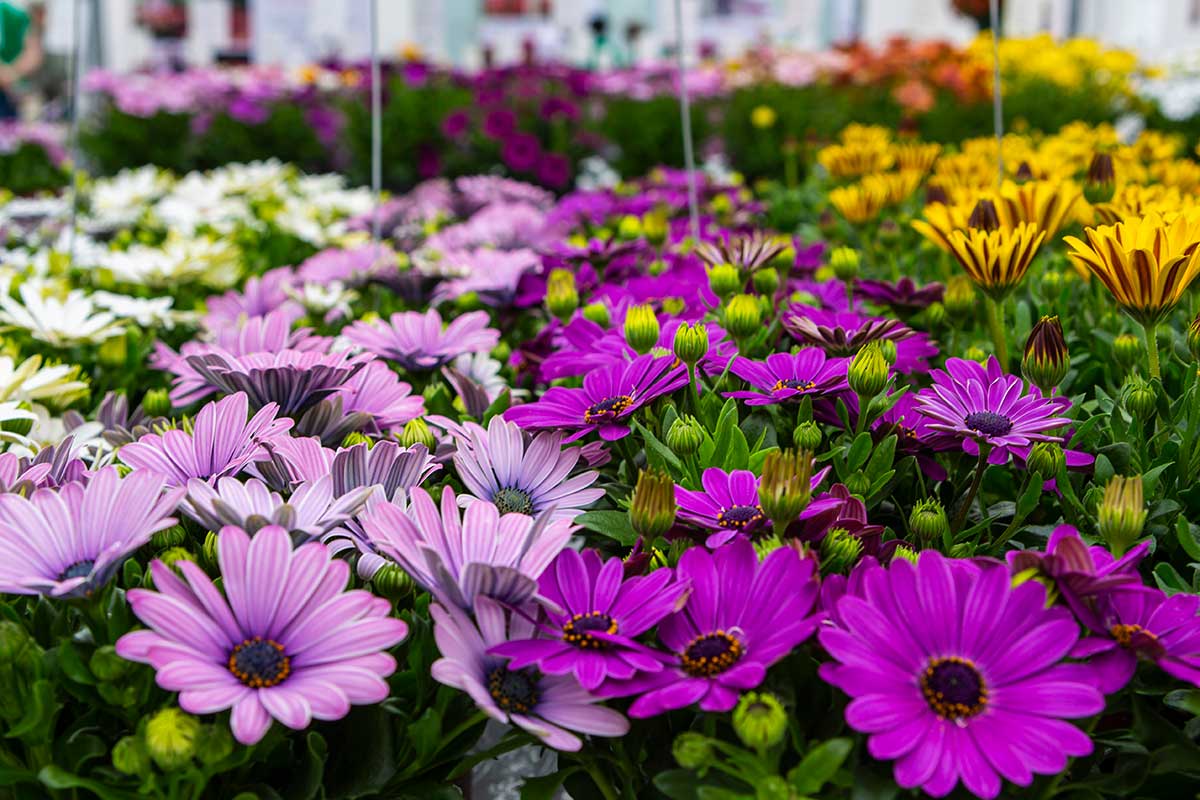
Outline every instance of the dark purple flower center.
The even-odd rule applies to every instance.
[[[284,681],[291,673],[290,657],[285,654],[283,645],[275,641],[258,636],[245,640],[233,649],[228,660],[228,668],[243,684],[251,688],[265,688],[277,685]]]
[[[509,487],[500,489],[493,496],[492,501],[497,507],[501,514],[514,513],[529,515],[533,513],[534,508],[530,494],[520,489]]]
[[[60,581],[89,576],[94,568],[94,561],[89,559],[84,559],[69,566],[63,571],[59,577]]]
[[[725,672],[738,662],[744,653],[744,648],[740,641],[729,633],[719,630],[712,633],[699,636],[692,640],[681,655],[682,668],[689,675],[695,677],[709,677]]]
[[[970,660],[957,657],[932,659],[919,680],[923,695],[933,711],[944,719],[955,720],[971,717],[981,712],[988,702],[988,693],[983,676]]]
[[[815,387],[815,382],[798,379],[781,379],[776,382],[772,388],[772,391],[779,391],[784,389],[801,390],[807,390]]]
[[[1110,631],[1115,640],[1126,649],[1142,653],[1155,660],[1165,655],[1165,649],[1155,634],[1136,624],[1123,624],[1119,623],[1111,626]]]
[[[488,692],[499,708],[508,713],[527,714],[535,707],[539,699],[538,688],[541,676],[536,669],[510,670],[503,665],[493,669],[488,676]]]
[[[717,517],[717,521],[721,528],[742,530],[754,527],[766,519],[760,506],[747,504],[733,506],[720,512]]]
[[[610,635],[616,634],[618,630],[618,622],[606,613],[594,611],[587,614],[576,614],[563,625],[562,637],[565,642],[581,648],[604,649],[609,643],[590,635],[594,632],[603,632]]]
[[[1009,417],[989,411],[981,411],[968,414],[965,419],[966,427],[988,436],[1002,436],[1011,431],[1013,424]]]
[[[584,413],[584,423],[600,423],[612,421],[632,405],[634,399],[629,395],[620,395],[607,398],[591,405]]]

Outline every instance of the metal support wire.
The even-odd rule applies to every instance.
[[[690,103],[686,83],[685,55],[682,4],[682,0],[674,0],[677,33],[676,50],[680,106],[690,226],[692,238],[699,241],[700,228],[693,141],[690,114]]]
[[[72,19],[70,49],[68,56],[67,97],[69,118],[68,147],[71,161],[68,242],[68,267],[73,268],[75,264],[76,241],[79,201],[78,193],[80,163],[79,136],[80,101],[82,62],[80,55],[82,35],[83,16],[82,12],[84,0],[72,0]]]
[[[374,202],[374,212],[372,216],[372,240],[377,249],[381,245],[382,173],[382,83],[378,36],[378,0],[368,0],[370,13],[370,58],[371,80],[371,111],[372,115],[371,136],[371,177]]]
[[[999,52],[999,40],[1001,33],[1001,23],[999,7],[999,0],[990,0],[989,9],[991,28],[994,66],[993,85],[993,114],[994,130],[997,142],[997,187],[1003,183],[1005,173],[1002,150],[1003,136],[1003,116],[1001,86],[1001,70]]]

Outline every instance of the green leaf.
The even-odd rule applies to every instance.
[[[1194,689],[1172,691],[1166,694],[1163,699],[1164,704],[1172,708],[1183,711],[1194,716],[1200,716],[1200,690]]]
[[[625,546],[631,546],[637,541],[637,534],[632,527],[627,512],[615,510],[597,510],[586,512],[575,518],[575,523],[585,528],[602,534]]]
[[[1029,485],[1020,497],[1016,505],[1015,514],[1016,518],[1023,518],[1032,512],[1036,507],[1043,492],[1044,481],[1039,474],[1029,481]]]
[[[838,738],[826,741],[812,749],[804,758],[801,763],[791,770],[788,775],[788,780],[800,794],[814,794],[820,791],[821,787],[831,779],[851,752],[853,745],[852,739]]]
[[[377,794],[396,772],[396,747],[392,716],[378,706],[362,706],[354,709],[350,714],[328,729],[329,738],[337,744],[326,766],[325,788],[327,800],[349,800]]]
[[[686,769],[675,769],[662,772],[655,776],[654,785],[656,789],[672,800],[698,800],[698,790],[701,784],[695,773]]]
[[[723,467],[726,472],[731,472],[735,470],[745,470],[749,468],[750,458],[750,448],[745,436],[740,428],[734,427],[729,434],[729,446],[724,452],[724,460]]]
[[[520,789],[520,800],[553,800],[564,780],[579,769],[579,767],[571,767],[548,775],[526,779]]]
[[[684,467],[675,454],[647,428],[640,422],[635,419],[632,424],[633,430],[642,436],[646,446],[646,450],[648,461],[652,453],[669,467],[673,475],[679,477],[684,471]]]
[[[1168,594],[1190,591],[1190,587],[1170,563],[1161,562],[1153,569],[1153,576],[1159,588]]]
[[[866,464],[871,453],[872,445],[872,439],[869,432],[865,431],[856,436],[849,450],[847,457],[847,463],[848,469],[851,473],[860,469]]]
[[[55,662],[67,678],[76,683],[87,685],[95,685],[97,681],[74,646],[71,642],[65,642],[54,650]]]
[[[62,705],[56,701],[53,685],[47,680],[42,679],[34,682],[31,686],[30,694],[24,699],[26,704],[24,716],[5,734],[9,738],[18,738],[29,744],[38,744],[50,741],[55,718]]]
[[[506,387],[489,406],[484,412],[481,423],[485,428],[493,417],[504,413],[511,405],[511,391]]]
[[[412,741],[418,757],[423,762],[437,751],[441,740],[442,722],[440,713],[434,708],[428,708],[417,721],[410,724],[407,729],[408,736]]]
[[[299,763],[295,765],[293,778],[283,792],[285,797],[300,800],[313,800],[319,796],[328,750],[325,740],[319,733],[311,732],[304,739],[303,750]]]
[[[111,787],[105,783],[84,778],[67,771],[55,765],[49,765],[41,770],[38,774],[38,778],[42,784],[53,790],[85,789],[93,793],[103,800],[135,800],[139,795],[133,792],[127,792]]]
[[[892,434],[881,441],[877,446],[869,459],[865,472],[875,483],[883,473],[891,469],[898,440],[896,435]]]
[[[1200,541],[1198,541],[1190,523],[1182,515],[1177,519],[1176,526],[1176,536],[1180,545],[1189,557],[1196,561],[1200,561]]]

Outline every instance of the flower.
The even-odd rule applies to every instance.
[[[39,355],[30,356],[19,364],[9,355],[0,355],[0,400],[39,401],[46,402],[57,407],[65,407],[87,393],[87,382],[80,380],[80,367],[68,365],[43,365],[43,358]]]
[[[941,302],[944,292],[943,284],[935,282],[919,287],[906,275],[894,283],[888,281],[859,279],[854,283],[854,291],[857,296],[878,304],[889,306],[898,313],[911,313],[924,308],[935,302]]]
[[[1061,324],[1056,316],[1043,316],[1034,326],[1026,342],[1022,362],[1022,372],[1028,381],[1039,388],[1043,394],[1049,395],[1065,376],[1070,366],[1070,356],[1065,340]]]
[[[369,485],[334,495],[332,476],[326,475],[314,481],[303,483],[294,489],[286,502],[278,493],[270,491],[261,480],[252,477],[244,482],[230,476],[219,479],[214,486],[197,478],[190,479],[187,485],[188,495],[181,507],[183,511],[209,530],[217,530],[228,525],[242,529],[252,534],[269,524],[281,527],[300,540],[321,537],[348,521],[363,507],[374,488]]]
[[[786,330],[800,342],[818,346],[835,356],[851,356],[867,343],[879,340],[890,340],[896,342],[899,353],[900,342],[919,335],[899,320],[881,317],[871,317],[849,312],[833,312],[800,305],[791,307],[782,320]],[[899,355],[895,366],[898,371],[908,371],[902,366]]]
[[[582,688],[573,677],[545,675],[533,668],[509,669],[502,657],[488,654],[491,649],[511,639],[525,639],[533,634],[533,624],[517,613],[508,622],[502,605],[481,597],[475,609],[476,623],[454,606],[431,605],[430,613],[434,621],[434,635],[441,657],[432,665],[431,674],[437,682],[465,691],[486,715],[501,723],[512,723],[536,736],[549,746],[560,750],[575,751],[582,747],[582,740],[570,731],[599,736],[622,736],[629,731],[628,721],[617,711],[597,705],[597,699]]]
[[[561,448],[563,433],[543,432],[527,441],[518,425],[497,416],[491,419],[486,430],[475,423],[465,423],[466,437],[456,437],[459,446],[454,456],[454,464],[469,494],[459,495],[459,503],[466,506],[477,499],[494,503],[502,514],[515,513],[537,516],[549,512],[552,519],[573,519],[581,510],[604,495],[603,488],[590,488],[600,475],[594,471],[587,471],[568,478],[581,456],[579,448]]]
[[[735,470],[729,473],[719,468],[711,467],[702,472],[701,480],[703,491],[692,491],[677,485],[676,492],[680,520],[718,532],[707,537],[706,545],[711,548],[726,544],[740,532],[750,535],[770,524],[760,504],[759,491],[759,478],[748,470]],[[814,491],[829,471],[826,467],[811,478],[810,485]],[[806,512],[816,513],[817,509],[811,504]]]
[[[760,685],[769,667],[810,636],[821,622],[821,615],[812,613],[819,591],[812,559],[802,559],[795,549],[784,547],[771,552],[761,564],[749,540],[741,537],[711,552],[696,546],[685,551],[676,570],[677,580],[690,580],[692,591],[683,609],[665,618],[658,627],[658,638],[678,659],[658,672],[642,672],[629,681],[609,681],[598,692],[603,696],[640,695],[629,708],[629,715],[639,719],[697,703],[704,712],[724,712],[735,707],[740,692]]]
[[[382,441],[370,447],[364,442],[338,451],[327,468],[328,473],[332,478],[332,495],[336,498],[345,497],[364,487],[378,486],[382,491],[383,498],[396,501],[442,467],[435,463],[426,446],[418,443],[404,449],[394,442]]]
[[[481,311],[467,313],[456,318],[443,328],[442,317],[432,309],[423,314],[419,312],[400,312],[390,316],[390,323],[358,321],[344,329],[343,334],[354,344],[381,357],[389,359],[410,370],[429,370],[444,365],[460,355],[491,350],[499,342],[499,331],[488,327],[488,314]]]
[[[422,488],[412,488],[407,510],[393,503],[373,503],[360,516],[360,523],[368,543],[392,559],[443,603],[471,610],[479,596],[487,596],[515,606],[534,597],[538,590],[537,579],[566,544],[574,529],[567,520],[552,520],[544,516],[536,519],[520,514],[503,514],[491,502],[479,501],[470,504],[461,517],[454,491],[448,486],[442,490],[440,516],[433,500]]]
[[[985,367],[974,361],[955,358],[947,359],[945,370],[933,370],[933,386],[918,392],[916,411],[932,420],[928,427],[960,439],[965,452],[978,456],[981,446],[989,447],[989,462],[995,464],[1007,463],[1009,448],[1023,448],[1037,441],[1062,442],[1062,438],[1045,432],[1069,424],[1070,419],[1060,416],[1068,401],[1061,398],[1044,398],[1037,391],[1025,395],[1023,381],[1018,377],[1003,373],[998,362],[992,356]]]
[[[366,353],[355,354],[345,351],[328,354],[316,351],[284,350],[277,352],[258,352],[240,356],[214,349],[202,355],[187,356],[187,365],[210,385],[228,394],[243,392],[254,409],[276,404],[283,415],[297,415],[340,388],[374,358]]]
[[[746,391],[726,392],[723,396],[745,399],[750,406],[796,401],[807,395],[823,396],[846,390],[847,358],[828,358],[821,348],[808,347],[797,353],[775,353],[767,356],[765,363],[750,360],[739,356],[734,359],[730,371],[761,391]]]
[[[822,629],[819,640],[835,661],[822,669],[822,677],[852,697],[844,715],[849,726],[868,735],[868,752],[877,760],[895,760],[894,777],[899,786],[942,797],[960,781],[977,797],[992,798],[999,795],[1002,777],[1027,787],[1035,774],[1053,774],[1065,770],[1068,756],[1083,756],[1093,751],[1090,737],[1063,719],[1089,716],[1104,709],[1104,700],[1084,667],[1061,663],[1077,640],[1079,627],[1064,608],[1044,608],[1045,594],[1036,581],[1010,587],[1007,569],[951,560],[927,549],[915,564],[895,558],[888,569],[864,563],[863,592],[846,594],[836,601],[835,624]]]
[[[1012,227],[1000,226],[985,230],[977,227],[949,231],[947,235],[934,229],[928,222],[917,220],[912,222],[912,226],[928,239],[942,247],[957,259],[973,282],[984,292],[997,301],[1006,297],[1023,279],[1040,245],[1048,234],[1032,223],[1022,223]]]
[[[73,290],[60,298],[49,291],[49,287],[39,281],[31,279],[21,284],[18,289],[20,301],[14,299],[6,292],[0,292],[0,322],[27,332],[35,339],[60,348],[78,344],[94,344],[124,333],[114,313],[100,309],[82,290]]]
[[[383,361],[377,359],[370,361],[345,382],[332,396],[341,398],[344,415],[367,414],[373,419],[375,432],[384,434],[400,429],[408,422],[425,414],[424,399],[421,395],[413,395],[411,385],[399,379],[396,373]]]
[[[148,542],[153,534],[176,523],[170,516],[183,494],[182,488],[163,492],[166,483],[161,476],[138,472],[121,479],[115,466],[92,472],[88,483],[71,483],[57,489],[41,488],[28,497],[12,493],[0,494],[0,591],[13,594],[45,594],[56,598],[87,596],[104,586],[130,553]]]
[[[602,439],[612,441],[624,438],[631,431],[625,420],[645,404],[686,384],[688,380],[686,369],[669,356],[658,357],[648,354],[625,363],[615,363],[590,372],[584,378],[582,388],[551,387],[537,402],[512,407],[504,414],[505,418],[527,429],[551,429],[576,430],[564,442],[574,441],[593,431],[598,431]]]
[[[272,403],[263,407],[247,423],[248,403],[246,395],[240,392],[204,406],[195,418],[191,433],[175,429],[145,435],[120,449],[120,459],[134,470],[144,469],[166,476],[168,486],[183,486],[193,477],[209,480],[226,475],[233,475],[251,463],[269,459],[268,446],[280,438],[285,438],[293,423],[288,418],[276,419],[277,407]]]
[[[510,671],[532,666],[549,675],[573,674],[583,688],[593,692],[607,679],[629,680],[639,671],[656,672],[663,668],[663,655],[635,640],[671,612],[678,610],[690,588],[687,583],[674,581],[671,569],[661,568],[647,575],[623,579],[623,561],[615,556],[603,562],[596,551],[590,549],[582,553],[565,548],[539,580],[540,595],[549,601],[542,638],[514,639],[491,649],[489,653],[509,658]]]
[[[198,566],[187,560],[175,562],[182,579],[159,560],[150,565],[156,591],[133,589],[126,594],[134,615],[151,628],[122,635],[115,648],[121,657],[153,666],[159,687],[179,693],[179,707],[192,714],[210,714],[232,708],[230,724],[235,739],[248,746],[261,740],[274,719],[294,730],[306,729],[312,719],[335,720],[347,715],[352,704],[377,704],[389,695],[385,678],[395,670],[396,661],[385,652],[408,636],[407,624],[390,616],[391,603],[362,590],[345,591],[349,568],[345,561],[331,560],[325,546],[315,541],[293,548],[286,530],[268,525],[253,537],[234,527],[223,528],[218,535],[218,558],[224,596]]]

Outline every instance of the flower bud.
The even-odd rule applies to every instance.
[[[770,128],[774,126],[777,118],[776,111],[771,107],[767,105],[759,105],[752,109],[750,116],[750,120],[753,127],[761,130]]]
[[[1089,204],[1108,203],[1114,195],[1116,180],[1113,159],[1110,153],[1104,152],[1096,152],[1093,157],[1089,166],[1084,187],[1084,195]]]
[[[626,314],[624,325],[624,335],[627,343],[640,355],[644,355],[657,345],[661,331],[658,319],[652,307],[648,305],[640,305],[629,308]]]
[[[657,211],[644,214],[641,221],[643,236],[649,244],[655,247],[661,247],[666,241],[668,230],[667,218],[664,212]]]
[[[1103,498],[1097,510],[1097,526],[1100,534],[1108,544],[1115,557],[1120,558],[1141,535],[1148,513],[1145,508],[1142,476],[1131,477],[1113,476],[1105,486]]]
[[[1200,315],[1199,313],[1189,326],[1186,339],[1189,350],[1194,360],[1200,363]]]
[[[665,440],[668,447],[678,456],[686,457],[698,452],[704,441],[703,429],[699,422],[693,416],[687,415],[675,419],[667,431]]]
[[[862,553],[863,545],[861,540],[843,528],[833,528],[827,532],[820,545],[821,571],[823,575],[837,574],[846,572],[858,562]]]
[[[136,736],[125,736],[114,745],[111,756],[113,767],[125,775],[146,775],[152,768],[150,757],[140,737]]]
[[[126,335],[123,334],[107,338],[100,343],[98,350],[98,359],[101,364],[107,367],[122,367],[126,366],[128,355],[128,344]]]
[[[1125,382],[1122,389],[1122,400],[1125,407],[1136,419],[1145,422],[1153,418],[1157,412],[1157,396],[1153,385],[1139,376],[1131,375]]]
[[[889,367],[894,365],[898,357],[898,351],[896,341],[889,339],[883,339],[876,342],[885,361]]]
[[[901,544],[896,547],[892,554],[892,561],[899,559],[907,561],[915,565],[919,558],[919,553],[906,544]]]
[[[811,480],[813,468],[812,452],[804,450],[783,449],[770,452],[765,457],[758,492],[761,507],[765,516],[777,523],[791,523],[807,506],[811,496]]]
[[[193,554],[185,548],[176,546],[178,547],[171,547],[158,553],[155,558],[163,563],[165,566],[173,568],[176,563],[182,561],[195,561]],[[147,588],[152,588],[153,583],[151,571],[147,570],[143,578],[144,584]]]
[[[708,268],[707,273],[711,291],[719,298],[724,299],[741,290],[744,284],[738,268],[731,264],[726,263],[712,266]]]
[[[1032,447],[1026,461],[1027,468],[1031,471],[1038,473],[1047,479],[1057,476],[1065,464],[1065,456],[1061,446],[1055,442],[1037,442]]]
[[[611,324],[610,314],[607,306],[601,302],[592,302],[582,308],[582,316],[600,326],[606,328]]]
[[[745,746],[757,751],[762,751],[774,746],[782,741],[787,730],[788,716],[783,706],[775,695],[768,692],[748,692],[741,697],[732,714],[732,722],[735,733]]]
[[[667,271],[670,265],[664,260],[660,258],[652,259],[647,266],[647,273],[653,277],[658,277]]]
[[[823,435],[819,426],[811,421],[805,421],[797,425],[793,432],[793,443],[798,449],[814,453],[819,450],[823,440]]]
[[[1039,388],[1044,395],[1049,396],[1064,378],[1070,366],[1069,352],[1066,345],[1063,330],[1057,316],[1043,316],[1033,328],[1026,342],[1022,364],[1022,372],[1028,381]]]
[[[771,267],[776,269],[786,275],[791,271],[795,264],[796,260],[796,250],[793,241],[788,237],[782,237],[777,240],[785,245],[779,252],[772,257],[769,263]]]
[[[760,331],[762,321],[762,309],[757,298],[752,295],[740,294],[730,298],[725,309],[725,327],[735,339],[743,339],[751,336]]]
[[[1039,285],[1041,296],[1048,302],[1052,303],[1056,302],[1062,291],[1064,284],[1063,274],[1057,270],[1053,269],[1048,269],[1043,276]]]
[[[182,545],[188,538],[185,529],[179,525],[175,525],[153,534],[150,543],[155,550],[161,550]]]
[[[696,732],[687,731],[678,735],[675,739],[672,746],[672,754],[679,766],[685,769],[703,770],[710,764],[713,753],[711,742],[708,737]]]
[[[617,228],[617,236],[621,239],[630,240],[639,239],[642,235],[642,224],[640,218],[634,215],[627,214],[620,219]]]
[[[873,398],[881,393],[886,388],[889,377],[889,365],[882,353],[878,342],[870,342],[859,350],[851,362],[848,373],[848,382],[851,389],[861,398]]]
[[[974,230],[989,232],[998,230],[1000,226],[998,212],[992,200],[987,198],[980,198],[976,204],[968,220],[968,227]]]
[[[202,546],[201,554],[204,565],[210,569],[219,569],[218,550],[218,534],[214,532],[210,531],[206,533],[204,542]]]
[[[970,360],[978,362],[982,364],[987,361],[988,355],[984,350],[977,346],[969,346],[964,353],[964,358]]]
[[[837,247],[830,254],[830,266],[838,279],[847,282],[854,280],[859,273],[860,259],[857,251],[848,247]]]
[[[96,649],[90,658],[88,664],[89,669],[100,681],[113,681],[127,673],[132,666],[132,663],[117,655],[113,646],[106,645]]]
[[[943,505],[937,500],[932,498],[919,501],[910,512],[909,523],[910,530],[917,536],[923,546],[932,547],[943,540],[944,536],[949,529],[949,525]]]
[[[766,297],[773,297],[780,284],[779,272],[776,269],[768,267],[756,271],[753,275],[752,281],[755,292]]]
[[[159,417],[168,416],[171,412],[172,406],[169,396],[168,390],[164,388],[155,388],[147,391],[143,397],[142,402],[142,407],[145,413],[151,417]]]
[[[401,568],[394,564],[386,563],[371,578],[371,589],[378,595],[394,602],[402,599],[412,593],[414,584],[410,576]]]
[[[682,322],[676,330],[673,342],[673,352],[684,363],[690,366],[695,366],[709,351],[709,337],[707,328],[702,321],[692,325]]]
[[[579,305],[579,297],[573,272],[565,269],[553,269],[548,278],[545,303],[549,313],[564,323],[570,319]]]
[[[673,526],[677,511],[674,482],[667,474],[651,470],[641,470],[631,498],[629,513],[632,526],[637,533],[648,541],[652,541],[665,534]]]
[[[846,477],[843,485],[853,494],[861,498],[865,498],[871,487],[871,482],[867,475],[861,470],[858,470]]]
[[[368,449],[375,443],[369,436],[357,431],[346,434],[341,443],[341,448],[349,448],[361,444],[367,445]]]
[[[944,293],[943,302],[947,314],[956,321],[961,321],[975,313],[976,303],[976,293],[974,287],[969,278],[964,275],[954,275],[948,282]]]
[[[197,719],[177,708],[165,708],[150,717],[145,726],[144,733],[144,741],[147,752],[157,765],[166,772],[183,766],[190,762],[196,751],[196,742],[201,726]]]
[[[228,726],[220,724],[204,725],[196,741],[196,757],[204,764],[210,766],[217,764],[232,754],[235,744]]]
[[[924,318],[926,326],[931,329],[940,328],[945,322],[947,315],[946,309],[943,303],[934,301],[924,311]]]
[[[402,447],[407,448],[419,443],[424,444],[431,453],[436,450],[437,443],[435,438],[424,419],[418,417],[406,423],[402,431],[397,438]]]
[[[1125,333],[1117,336],[1113,342],[1112,353],[1114,358],[1126,373],[1141,361],[1142,354],[1142,344],[1140,339],[1133,334]]]

